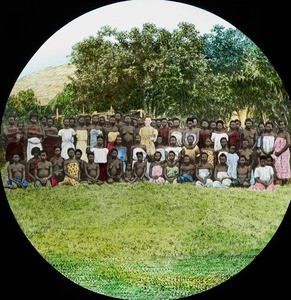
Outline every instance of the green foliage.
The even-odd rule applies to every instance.
[[[74,88],[72,84],[68,84],[61,93],[57,94],[55,98],[50,101],[46,106],[46,109],[51,111],[51,112],[55,114],[56,109],[58,109],[59,114],[62,115],[66,117],[75,116],[82,110],[82,105],[79,103],[75,101],[75,95]],[[85,108],[88,110],[88,107]],[[90,106],[89,109],[91,108]]]
[[[262,250],[271,239],[279,226],[290,203],[290,184],[271,192],[250,191],[238,188],[221,189],[209,188],[197,188],[191,184],[159,185],[146,182],[137,185],[119,184],[97,186],[83,185],[76,187],[61,186],[53,188],[39,188],[29,187],[24,190],[15,190],[7,192],[7,199],[14,215],[24,233],[39,253],[53,266],[65,276],[76,283],[92,291],[119,298],[130,299],[175,299],[199,293],[216,286],[225,281],[246,267]]]
[[[32,113],[36,113],[38,114],[40,112],[41,108],[40,104],[36,97],[34,92],[31,88],[27,90],[20,91],[17,95],[11,95],[8,99],[5,110],[3,118],[6,120],[8,115],[12,114],[13,115],[17,116],[18,120],[27,120],[27,117]]]
[[[221,25],[214,25],[211,31],[211,33],[203,35],[204,43],[204,51],[207,58],[207,61],[214,73],[220,73],[224,74],[231,75],[235,73],[240,73],[243,66],[243,59],[244,54],[248,52],[253,43],[243,34],[239,30],[230,28],[226,29]]]

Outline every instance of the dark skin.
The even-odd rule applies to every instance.
[[[122,182],[122,162],[121,160],[117,158],[118,152],[115,150],[110,152],[111,154],[107,164],[107,177],[108,175],[107,183],[120,182]]]
[[[164,169],[163,171],[163,175],[166,180],[171,183],[173,183],[174,180],[178,178],[179,174],[179,173],[172,177],[169,177],[167,174],[166,167],[173,167],[177,166],[179,169],[179,162],[175,160],[175,154],[172,152],[171,151],[168,155],[168,157],[165,163]]]
[[[182,176],[183,174],[187,174],[193,177],[191,178],[194,178],[195,174],[195,165],[190,162],[190,158],[189,156],[185,156],[183,160],[183,162],[180,168],[180,171],[179,176]]]
[[[255,181],[258,183],[260,183],[264,185],[266,187],[267,187],[271,184],[273,183],[274,179],[274,175],[272,175],[269,181],[264,181],[257,177],[255,177]],[[265,167],[267,164],[267,159],[263,158],[261,158],[260,161],[260,165],[261,167]]]
[[[193,143],[194,148],[198,143],[199,141],[199,137],[200,129],[196,127],[194,126],[196,126],[197,122],[197,121],[196,119],[196,124],[192,121],[188,120],[187,123],[187,127],[183,132],[183,137],[182,139],[184,144],[184,142],[185,134],[188,133],[192,133],[196,135],[196,139],[194,145]]]
[[[247,139],[249,142],[249,147],[253,150],[255,149],[257,141],[257,130],[253,128],[252,127],[253,123],[249,120],[245,122],[245,129],[242,130],[241,136],[241,140]]]
[[[158,178],[156,176],[152,176],[152,170],[154,166],[159,165],[161,165],[164,169],[164,166],[161,162],[161,154],[158,152],[157,151],[154,155],[154,161],[150,164],[149,175],[149,176],[155,180]]]
[[[134,175],[132,165],[131,163],[127,163],[126,168],[124,175],[124,181],[128,183],[132,183],[134,179]]]
[[[31,177],[32,181],[35,181],[35,177],[30,171],[31,168],[30,167],[36,160],[40,160],[39,159],[40,152],[38,151],[34,151],[33,153],[33,157],[27,162],[26,166],[26,170],[27,174]]]
[[[237,179],[240,186],[244,187],[248,187],[250,184],[244,180],[247,179],[249,182],[250,178],[250,166],[248,166],[246,165],[246,161],[245,157],[240,157],[238,162],[237,171]]]
[[[137,157],[138,160],[134,163],[133,172],[134,170],[134,181],[132,182],[141,181],[145,179],[146,167],[146,162],[143,161],[143,156],[142,154],[138,154]]]
[[[56,148],[55,151],[55,156],[50,159],[50,160],[52,164],[53,172],[53,177],[54,175],[57,179],[60,175],[61,177],[64,173],[64,158],[63,158],[59,155],[61,154],[61,150],[60,148]]]
[[[221,156],[220,159],[220,163],[217,164],[214,169],[214,180],[217,181],[222,182],[223,179],[232,179],[228,176],[222,178],[218,178],[217,176],[219,172],[227,172],[228,167],[226,163],[226,158],[225,156]]]
[[[66,176],[70,178],[74,179],[79,182],[80,180],[80,173],[79,171],[78,177],[75,177],[69,174],[68,171],[68,164],[73,163],[78,163],[78,162],[75,158],[75,152],[74,150],[70,150],[69,152],[68,150],[68,154],[69,158],[64,161],[64,171]]]
[[[290,146],[290,135],[285,129],[286,126],[284,122],[282,121],[280,122],[279,123],[279,129],[277,133],[277,137],[280,137],[285,139],[286,141],[286,145],[279,151],[274,152],[274,153],[277,157],[279,156],[287,150]]]
[[[37,164],[35,172],[35,186],[51,186],[50,179],[51,178],[53,174],[52,167],[52,163],[46,160],[47,156],[45,152],[40,153],[40,157],[41,161]]]
[[[32,124],[27,125],[25,129],[25,135],[26,139],[28,139],[32,137],[37,137],[41,139],[41,142],[44,136],[44,135],[43,131],[41,127],[37,125],[37,118],[34,116],[30,118],[30,123]]]
[[[85,171],[87,182],[90,184],[102,184],[103,182],[99,180],[98,179],[100,173],[100,169],[98,163],[95,163],[94,160],[94,155],[92,154],[88,154],[88,163],[85,164]]]
[[[207,154],[203,153],[202,152],[199,164],[197,165],[196,172],[196,176],[197,180],[205,184],[207,180],[211,178],[213,173],[213,165],[208,162],[208,158]],[[209,171],[209,175],[206,177],[204,179],[199,176],[199,169],[208,169]]]
[[[12,181],[12,184],[10,185],[4,185],[4,187],[13,189],[17,188],[21,188],[23,183],[25,179],[25,166],[21,163],[20,162],[20,157],[18,154],[14,154],[12,158],[13,163],[11,164],[7,167],[8,179]],[[14,180],[14,178],[18,178],[22,180],[21,181],[20,183]]]

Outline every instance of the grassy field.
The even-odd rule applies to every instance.
[[[133,185],[122,184],[95,186],[84,185],[77,187],[60,186],[53,188],[37,188],[29,187],[25,190],[6,191],[7,198],[18,223],[31,243],[45,259],[61,273],[79,285],[97,293],[122,299],[177,299],[205,291],[222,283],[246,267],[262,250],[271,239],[281,222],[290,202],[291,184],[271,192],[259,192],[233,188],[224,189],[198,188],[190,184],[160,185],[145,183]]]

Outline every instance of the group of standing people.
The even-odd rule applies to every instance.
[[[107,119],[97,114],[80,115],[76,118],[63,118],[62,128],[56,128],[54,118],[42,116],[39,120],[36,115],[30,115],[28,124],[16,123],[14,116],[8,116],[8,122],[3,129],[3,135],[5,139],[5,159],[9,164],[7,169],[8,175],[6,188],[27,187],[30,181],[34,186],[56,186],[60,184],[78,185],[83,182],[94,184],[121,182],[132,183],[145,180],[158,183],[193,183],[198,187],[207,186],[220,187],[235,186],[261,190],[274,188],[279,179],[284,186],[290,178],[290,135],[286,130],[286,123],[280,119],[276,133],[271,121],[261,122],[254,128],[252,119],[246,118],[243,128],[239,120],[231,120],[227,128],[222,120],[211,121],[205,118],[199,121],[195,116],[187,118],[183,127],[179,118],[163,118],[153,119],[149,116],[136,118],[117,112]]]

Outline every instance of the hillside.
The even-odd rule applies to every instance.
[[[65,85],[70,82],[69,76],[73,76],[76,69],[75,65],[69,64],[53,67],[49,67],[44,69],[40,71],[35,72],[19,79],[15,84],[11,92],[11,95],[17,95],[20,91],[24,90],[31,89],[35,92],[37,99],[40,101],[41,105],[45,105],[51,100],[60,92],[64,89]]]

